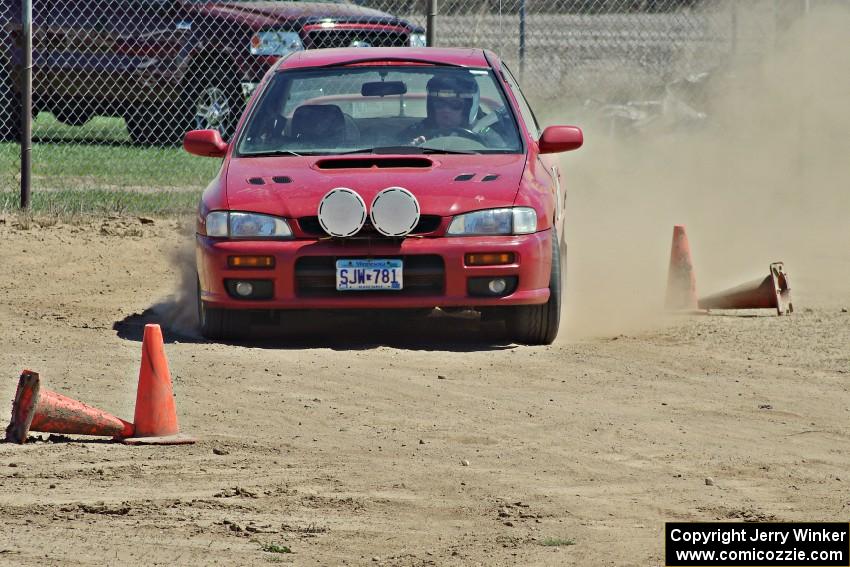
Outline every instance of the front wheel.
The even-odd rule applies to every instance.
[[[562,282],[560,250],[557,232],[553,227],[552,232],[552,256],[549,287],[550,295],[548,300],[545,304],[519,306],[508,308],[505,324],[510,338],[516,342],[531,345],[547,345],[552,343],[558,334],[560,319]]]
[[[142,145],[174,146],[182,143],[185,133],[190,130],[216,129],[225,141],[229,140],[233,134],[244,105],[241,94],[241,88],[235,74],[225,66],[213,67],[206,69],[196,69],[187,77],[177,100],[168,102],[153,102],[149,104],[139,104],[130,110],[125,119],[130,136],[134,143]]]
[[[239,338],[242,334],[240,325],[238,323],[238,313],[224,309],[209,307],[201,298],[201,289],[199,280],[198,279],[196,296],[197,302],[197,309],[200,333],[204,338],[213,340]]]
[[[236,72],[231,70],[227,65],[222,65],[204,70],[199,70],[194,73],[186,90],[191,114],[192,129],[212,129],[217,130],[225,141],[229,140],[233,134],[244,106],[244,102]]]

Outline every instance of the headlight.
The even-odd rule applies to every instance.
[[[213,237],[228,237],[228,212],[216,211],[208,214],[206,218],[206,235]]]
[[[272,216],[253,213],[215,211],[208,214],[206,218],[206,232],[209,237],[227,237],[235,239],[268,238],[292,238],[292,232],[286,220]]]
[[[409,37],[409,47],[426,47],[426,35],[423,33],[411,33]]]
[[[297,32],[267,31],[256,32],[251,38],[250,47],[250,54],[255,55],[282,56],[290,53],[294,51],[299,51],[304,49],[303,44]]]
[[[456,236],[463,235],[513,235],[534,233],[537,229],[537,215],[534,209],[526,207],[515,207],[510,208],[483,210],[454,217],[448,229],[447,234]]]

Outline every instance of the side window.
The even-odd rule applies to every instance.
[[[503,62],[503,66],[502,74],[513,92],[518,102],[520,112],[529,131],[534,138],[539,138],[540,134],[539,126],[535,116],[521,90],[518,83],[506,65]]]

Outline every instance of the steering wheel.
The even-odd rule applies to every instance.
[[[481,135],[467,128],[456,127],[456,128],[447,129],[436,133],[427,139],[423,136],[419,136],[412,141],[410,145],[421,146],[429,141],[444,138],[450,138],[455,137],[468,139],[477,143],[483,146],[483,139]]]
[[[441,137],[456,136],[466,138],[481,143],[482,139],[481,135],[467,128],[461,128],[459,127],[448,130],[446,134],[441,134],[436,137]]]

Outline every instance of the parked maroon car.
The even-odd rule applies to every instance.
[[[124,117],[132,140],[146,144],[177,144],[188,129],[217,129],[226,140],[231,135],[249,93],[278,58],[298,50],[331,47],[425,46],[424,29],[387,14],[340,0],[317,2],[281,1],[133,0],[45,0],[34,3],[34,109],[53,113],[63,124],[82,125],[95,115]],[[17,132],[19,92],[13,78],[21,68],[20,44],[20,1],[0,0],[7,30],[0,59],[0,139],[14,137]]]

